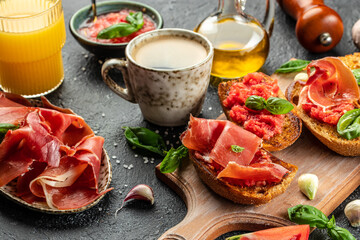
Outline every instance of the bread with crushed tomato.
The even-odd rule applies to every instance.
[[[225,180],[221,178],[217,178],[217,174],[210,166],[206,165],[203,161],[196,158],[193,150],[189,150],[189,156],[201,180],[215,192],[219,195],[236,203],[245,204],[260,205],[269,202],[274,198],[279,195],[285,192],[285,191],[290,184],[294,177],[297,171],[297,166],[284,162],[265,150],[261,149],[263,151],[271,155],[271,161],[284,167],[290,171],[283,178],[280,183],[276,183],[268,184],[264,186],[239,186],[233,185],[229,183]]]
[[[269,151],[279,151],[288,147],[294,143],[300,136],[302,128],[302,123],[300,119],[296,115],[294,110],[286,114],[284,119],[281,133],[275,135],[268,140],[263,140],[263,148]],[[220,83],[218,87],[218,96],[224,112],[228,120],[237,123],[231,119],[230,114],[231,109],[227,108],[223,105],[223,101],[228,97],[231,86],[235,83],[244,81],[243,78],[236,79]],[[277,97],[285,99],[284,94],[279,90]],[[265,80],[271,80],[271,78],[264,74]],[[237,124],[241,126],[238,122]]]
[[[330,149],[339,154],[345,156],[360,156],[360,137],[350,140],[341,137],[337,131],[337,126],[333,126],[329,124],[321,122],[309,116],[304,110],[301,106],[296,106],[298,105],[299,97],[300,92],[303,86],[298,82],[293,81],[288,87],[286,91],[286,98],[291,102],[296,105],[295,109],[296,113],[303,122],[306,127],[310,130],[312,134],[316,137],[325,145]],[[355,69],[360,68],[360,53],[356,53],[352,55],[348,55],[344,57],[340,57],[340,60],[351,69]],[[354,104],[356,108],[360,108],[359,101],[355,101]]]

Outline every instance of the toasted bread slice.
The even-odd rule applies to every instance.
[[[285,115],[284,122],[282,128],[282,133],[274,136],[268,140],[263,140],[263,148],[269,151],[279,151],[293,144],[299,137],[301,133],[302,127],[302,123],[300,119],[295,115],[295,111],[292,111]],[[222,103],[227,97],[229,93],[230,89],[233,84],[237,82],[242,82],[243,78],[238,79],[220,83],[218,87],[218,96],[224,112],[228,120],[234,122],[229,115],[231,110],[225,107],[224,107]],[[285,98],[284,94],[279,89],[278,96],[280,98]],[[265,75],[265,79],[271,79],[270,77]]]
[[[259,186],[245,187],[232,185],[222,179],[218,179],[215,171],[212,169],[201,160],[197,159],[195,156],[194,151],[191,150],[189,153],[190,158],[201,180],[215,192],[221,196],[234,202],[242,204],[252,204],[257,205],[264,204],[271,201],[275,197],[283,193],[289,185],[294,177],[296,173],[298,168],[294,165],[284,162],[271,154],[271,159],[273,163],[279,164],[290,171],[282,180],[280,183],[265,185],[267,186]],[[267,151],[262,149],[261,151]]]
[[[360,156],[360,137],[352,140],[348,140],[340,136],[337,131],[337,127],[326,123],[323,123],[311,117],[305,112],[301,106],[297,106],[296,111],[297,115],[301,118],[304,124],[312,133],[316,137],[324,144],[329,148],[335,152],[341,155],[346,156]],[[299,100],[299,94],[303,86],[298,82],[292,82],[288,87],[286,91],[286,96],[289,101],[297,105]],[[359,102],[355,103],[359,109]]]

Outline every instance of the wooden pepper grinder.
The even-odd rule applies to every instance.
[[[320,53],[321,52],[325,52],[336,46],[341,39],[343,32],[343,23],[340,16],[331,8],[325,5],[323,0],[277,0],[283,10],[297,21],[295,32],[298,40],[303,47],[312,52]]]

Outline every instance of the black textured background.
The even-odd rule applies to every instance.
[[[100,73],[101,63],[104,59],[95,56],[82,49],[76,42],[67,29],[67,39],[63,52],[65,75],[64,83],[48,97],[54,104],[72,109],[81,116],[102,136],[106,138],[105,147],[110,155],[113,168],[113,174],[112,187],[116,188],[106,196],[98,205],[87,211],[71,215],[50,215],[32,211],[17,205],[0,195],[0,239],[156,239],[164,232],[182,220],[186,213],[186,207],[180,198],[169,188],[155,177],[154,168],[162,159],[154,156],[154,163],[144,163],[143,155],[133,152],[125,140],[121,126],[143,126],[155,130],[159,130],[166,140],[175,145],[183,128],[161,128],[144,121],[137,105],[127,102],[116,95],[103,83]],[[278,66],[292,57],[309,60],[327,56],[343,55],[353,53],[356,49],[351,40],[351,27],[360,16],[360,0],[335,1],[329,0],[325,3],[335,9],[343,19],[345,29],[343,37],[339,45],[330,52],[323,54],[310,54],[300,46],[295,37],[295,22],[283,13],[280,8],[276,5],[276,17],[269,57],[261,70],[270,75]],[[192,29],[204,18],[216,9],[218,0],[140,0],[154,7],[162,14],[166,27],[175,27]],[[144,183],[152,186],[155,193],[155,204],[151,206],[137,202],[128,203],[115,219],[114,214],[125,195],[134,185]],[[360,240],[360,229],[351,227],[342,211],[349,201],[360,198],[360,187],[333,212],[339,226],[347,228],[356,238]],[[215,88],[210,87],[203,108],[202,117],[209,118],[216,118],[221,112],[221,108],[218,102]],[[65,19],[67,25],[72,14],[78,9],[90,3],[90,0],[63,0]],[[262,19],[265,4],[265,0],[253,0],[247,2],[247,13]],[[316,230],[311,234],[310,239],[328,239],[325,231]],[[130,170],[123,167],[124,164],[133,164],[134,168]]]

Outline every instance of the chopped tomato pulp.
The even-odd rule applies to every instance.
[[[101,15],[98,16],[96,22],[85,23],[84,26],[79,29],[79,33],[88,39],[96,42],[107,43],[123,43],[128,42],[137,36],[143,33],[156,29],[156,25],[149,16],[143,14],[144,23],[143,27],[138,31],[127,36],[123,37],[116,38],[110,39],[97,39],[97,36],[100,31],[115,24],[123,22],[127,22],[126,19],[130,12],[135,12],[128,9],[124,9],[118,12],[114,12]]]
[[[232,120],[242,125],[247,130],[255,134],[262,139],[267,140],[277,134],[281,133],[284,119],[284,115],[274,115],[266,110],[257,111],[249,109],[245,105],[246,100],[249,96],[256,95],[267,99],[270,97],[275,97],[278,95],[279,87],[276,79],[264,78],[265,74],[256,72],[248,74],[244,77],[242,82],[235,83],[231,87],[227,98],[223,101],[223,105],[227,108],[231,109],[229,114]]]
[[[354,109],[354,105],[351,103],[343,103],[333,106],[329,108],[326,108],[313,104],[307,97],[306,102],[302,103],[302,107],[307,114],[311,117],[320,121],[321,122],[327,123],[331,125],[337,125],[338,122],[341,116],[348,111]]]

